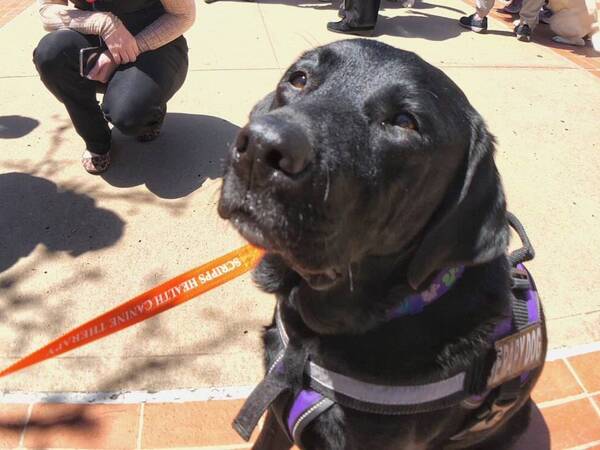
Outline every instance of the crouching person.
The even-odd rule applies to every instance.
[[[88,173],[97,174],[104,172],[110,165],[111,135],[109,122],[126,135],[136,136],[142,142],[157,138],[166,112],[166,103],[182,85],[186,77],[188,68],[187,44],[183,34],[193,23],[195,18],[195,0],[72,0],[72,6],[65,0],[38,0],[40,16],[45,29],[51,32],[42,38],[33,54],[34,63],[45,86],[64,104],[77,132],[86,143],[81,162]],[[98,51],[83,54],[86,58],[80,68],[80,49],[100,46]],[[104,92],[102,104],[96,98],[97,92]]]

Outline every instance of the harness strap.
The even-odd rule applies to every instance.
[[[523,245],[524,246],[512,252],[509,256],[509,260],[512,266],[531,260],[535,257],[535,252],[533,247],[522,224],[515,215],[507,211],[507,219],[510,225],[517,233]]]
[[[332,400],[312,390],[302,390],[296,397],[289,412],[287,422],[287,429],[294,442],[300,443],[302,432],[313,420],[336,403]]]
[[[512,368],[513,377],[503,382],[493,378],[498,374],[498,366],[504,360],[505,368],[512,362],[518,361],[518,357],[510,356],[517,354],[516,350],[508,351],[496,342],[497,359],[488,381],[488,386],[497,386],[492,397],[488,395],[486,400],[481,402],[480,406],[469,419],[460,432],[449,439],[453,441],[460,441],[475,433],[483,432],[497,425],[516,404],[524,384],[528,381],[531,369],[540,365],[543,360],[542,340],[541,309],[539,299],[533,278],[522,264],[518,263],[512,272],[513,286],[513,300],[511,304],[513,316],[512,325],[516,332],[502,340],[506,341],[512,338],[514,343],[520,340],[525,342],[525,362],[527,362],[527,352],[529,352],[530,358],[536,361],[523,369]],[[520,375],[514,376],[515,371],[521,371]],[[497,329],[494,335],[501,330]],[[488,390],[488,394],[493,391]]]
[[[469,397],[472,390],[464,388],[470,380],[475,377],[464,371],[458,373],[451,377],[419,385],[394,386],[373,384],[342,375],[319,365],[312,361],[308,361],[305,371],[308,378],[308,386],[315,391],[331,399],[344,406],[365,412],[391,415],[408,414],[431,411],[452,406]],[[279,305],[276,306],[275,321],[281,343],[284,348],[289,344],[289,337],[283,322]],[[506,323],[502,328],[507,328],[510,332],[510,321],[506,319]]]
[[[466,372],[461,372],[451,377],[430,383],[418,385],[393,386],[374,384],[366,382],[340,374],[322,367],[313,362],[309,362],[306,372],[309,379],[308,386],[321,394],[334,400],[341,405],[357,410],[370,413],[389,415],[411,414],[442,409],[457,404],[469,395],[464,388],[466,376]]]
[[[541,319],[539,300],[533,281],[525,268],[521,264],[517,269],[522,275],[522,291],[514,293],[514,299],[511,305],[512,317],[499,322],[491,336],[495,348],[490,352],[489,357],[478,360],[470,369],[441,380],[436,380],[426,384],[405,386],[391,386],[374,384],[355,379],[322,367],[309,359],[306,368],[307,382],[310,389],[301,391],[292,404],[288,418],[288,429],[292,438],[298,443],[302,432],[308,424],[335,403],[364,412],[387,415],[409,414],[443,409],[460,403],[476,411],[464,430],[452,438],[458,441],[471,433],[485,430],[499,422],[512,407],[529,375],[529,371],[540,364],[543,358]],[[284,347],[290,342],[278,306],[275,318],[281,342]],[[297,410],[308,411],[299,426],[295,426]],[[492,390],[496,393],[490,398]]]
[[[289,385],[279,378],[272,376],[266,376],[257,386],[252,392],[237,415],[233,422],[233,427],[244,440],[248,441],[262,416],[272,403],[276,401],[281,395],[289,391]]]

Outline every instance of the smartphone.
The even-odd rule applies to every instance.
[[[82,77],[86,77],[94,66],[98,60],[100,55],[107,49],[103,47],[97,46],[95,47],[89,47],[80,49],[79,60],[80,70],[80,74]]]

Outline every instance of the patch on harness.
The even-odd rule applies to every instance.
[[[492,388],[516,377],[523,373],[540,365],[543,360],[543,336],[541,323],[538,322],[530,325],[518,332],[510,335],[496,342],[495,347],[497,356],[488,381],[488,387]]]

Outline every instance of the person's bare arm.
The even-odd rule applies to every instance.
[[[135,61],[139,52],[137,42],[118,17],[109,12],[92,11],[82,10],[69,6],[67,0],[38,0],[39,12],[45,30],[52,31],[68,28],[84,34],[100,35],[106,44],[114,62],[118,65]]]
[[[195,20],[196,7],[195,6],[195,0],[160,0],[167,12],[160,17],[135,36],[140,52],[144,52],[158,48],[172,41],[180,36],[191,27]]]
[[[68,0],[38,0],[39,13],[45,30],[50,31],[67,28],[86,34],[92,34],[101,36],[105,38],[110,35],[121,25],[121,21],[113,14],[108,12],[87,11],[68,6]]]

